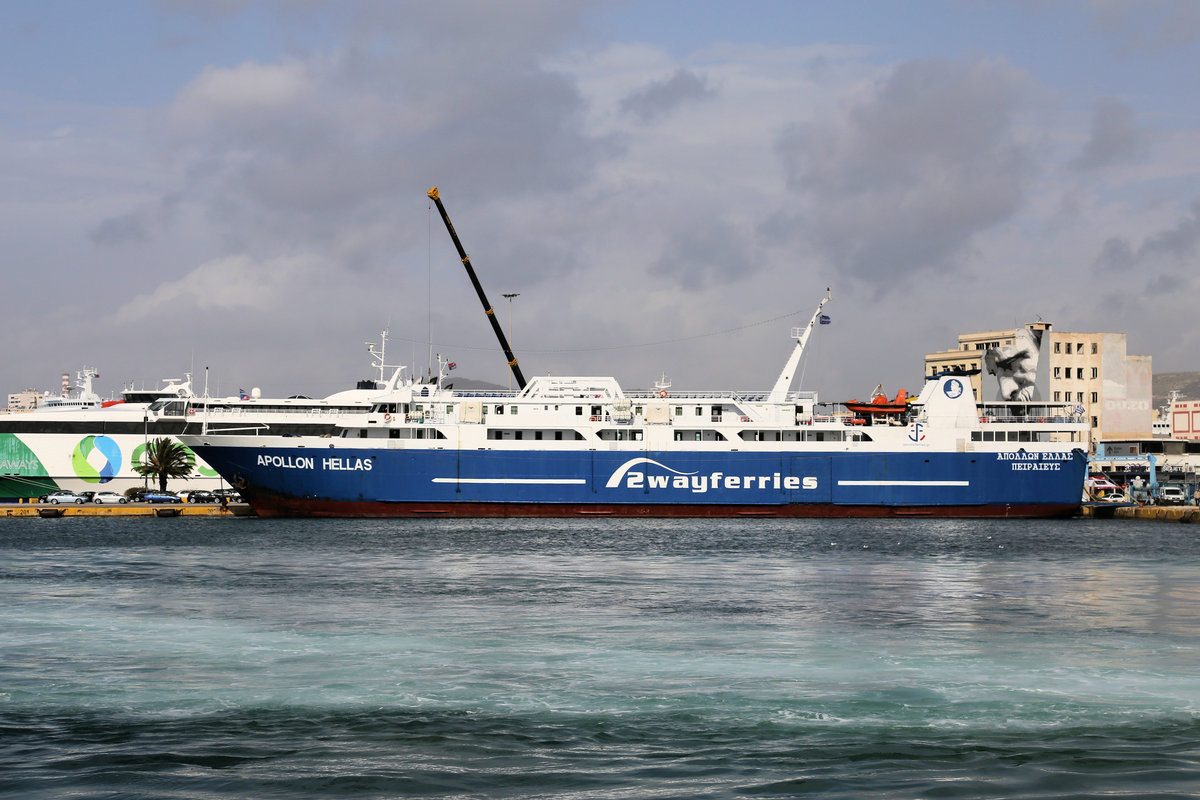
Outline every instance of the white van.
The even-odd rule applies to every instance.
[[[1168,486],[1160,487],[1158,495],[1157,502],[1163,505],[1182,505],[1187,502],[1187,498],[1183,489],[1177,486]]]

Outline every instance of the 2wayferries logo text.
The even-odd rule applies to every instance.
[[[700,495],[711,490],[802,490],[814,490],[819,486],[816,476],[799,477],[776,472],[769,475],[735,475],[717,471],[705,474],[679,471],[648,458],[641,457],[628,460],[615,470],[606,483],[605,488],[621,488],[641,490],[664,489],[687,490]],[[633,469],[640,465],[647,465],[660,468],[671,474],[655,474]]]

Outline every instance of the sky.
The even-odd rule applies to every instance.
[[[1155,373],[1200,370],[1200,5],[1192,0],[905,0],[693,2],[269,0],[8,0],[0,17],[0,266],[4,289],[0,394],[58,388],[62,373],[95,367],[101,395],[192,373],[195,388],[221,396],[256,387],[266,396],[328,395],[374,375],[366,345],[389,331],[387,360],[424,376],[439,355],[457,363],[456,376],[509,386],[506,361],[427,191],[435,185],[526,374],[614,376],[628,389],[647,389],[665,376],[676,390],[760,390],[772,387],[792,349],[791,328],[806,325],[828,287],[831,324],[815,330],[796,385],[832,401],[922,386],[924,353],[955,347],[957,334],[1046,321],[1061,331],[1128,333],[1129,353],[1152,356]]]

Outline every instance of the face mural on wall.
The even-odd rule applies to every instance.
[[[1033,401],[1044,400],[1045,394],[1038,373],[1038,368],[1042,358],[1044,331],[1021,327],[1016,330],[1013,344],[989,349],[984,353],[984,365],[987,374],[995,378],[995,399],[1011,401]]]

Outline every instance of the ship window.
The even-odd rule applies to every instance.
[[[675,416],[682,416],[683,414],[683,410],[681,406],[676,406],[675,409]]]
[[[581,406],[577,406],[575,410],[576,415],[580,415],[580,417],[583,413],[583,409]]]
[[[973,431],[971,435],[971,441],[982,441],[982,432],[978,431]]]
[[[518,413],[518,407],[514,405],[515,406],[510,406],[510,414],[515,415]]]
[[[694,411],[694,415],[698,417],[703,415],[703,410],[701,407],[697,406]]]
[[[642,416],[643,414],[643,407],[641,406],[636,406],[634,410],[634,414],[638,416]]]
[[[514,434],[514,438],[518,440],[524,439],[523,438],[523,431],[519,430],[517,430]]]
[[[394,429],[389,430],[389,438],[399,438],[400,434],[399,429]]]
[[[504,405],[495,405],[495,413],[498,415],[504,415]]]
[[[534,439],[539,441],[542,440],[543,436],[543,432],[541,430],[537,430],[536,432],[535,430],[535,435]]]
[[[642,432],[638,430],[603,430],[599,434],[600,439],[607,441],[640,441],[642,438]]]
[[[560,442],[563,438],[563,432],[561,431],[555,431],[555,440]]]

